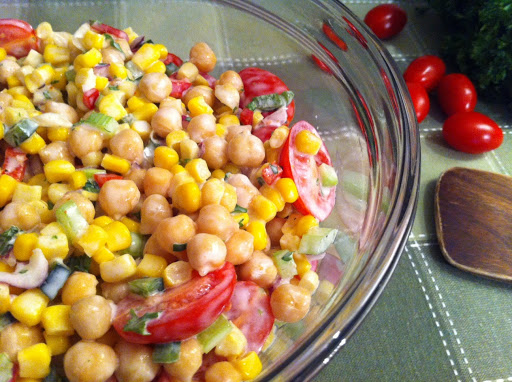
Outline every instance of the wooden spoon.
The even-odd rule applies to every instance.
[[[448,262],[459,268],[470,272],[499,280],[512,281],[512,177],[474,169],[464,168],[452,168],[441,175],[437,184],[435,199],[435,215],[437,236],[444,256]]]

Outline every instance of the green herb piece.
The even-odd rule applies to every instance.
[[[74,69],[70,69],[65,72],[66,81],[67,80],[69,82],[74,82],[75,80],[76,75],[76,71]]]
[[[287,261],[287,262],[293,259],[293,252],[289,251],[288,251],[283,255],[281,256],[283,257],[281,257],[283,261]]]
[[[146,297],[155,294],[164,290],[164,286],[163,279],[158,277],[144,277],[144,278],[133,280],[128,282],[130,291],[133,293]]]
[[[126,116],[119,120],[119,123],[127,123],[131,125],[135,120],[135,116],[134,118],[133,114],[130,113],[126,115]]]
[[[258,177],[257,180],[259,185],[262,186],[266,183],[265,182],[263,178],[262,177]]]
[[[224,177],[224,179],[226,182],[231,174],[230,172],[227,172]]]
[[[192,118],[190,116],[186,116],[185,119],[185,121],[190,122]]]
[[[124,54],[124,53],[121,47],[120,46],[114,39],[110,34],[106,33],[104,35],[107,41],[109,41],[110,45],[119,51]]]
[[[7,354],[5,353],[0,353],[0,382],[8,382],[12,380],[13,374],[13,370],[14,364],[10,360]]]
[[[88,179],[85,184],[83,188],[83,190],[94,193],[99,193],[100,189],[100,188],[97,182],[93,179]]]
[[[173,251],[178,252],[186,250],[187,246],[187,243],[175,243],[177,244],[173,244]]]
[[[131,318],[126,324],[123,329],[123,331],[128,332],[134,332],[143,335],[150,335],[151,333],[147,330],[147,326],[150,321],[157,319],[161,316],[162,312],[157,312],[145,313],[143,316],[139,317],[136,315],[135,310],[131,309],[130,314]]]
[[[48,204],[48,209],[51,210],[53,210],[54,206],[54,203],[50,201],[48,201],[47,206]]]
[[[269,111],[277,109],[281,107],[289,105],[293,99],[294,95],[293,91],[286,91],[280,94],[276,93],[254,97],[251,102],[247,106],[247,108],[253,111],[257,109],[261,111]]]
[[[7,231],[3,232],[0,236],[0,256],[3,256],[7,254],[13,247],[15,241],[18,234],[22,232],[19,228],[15,226],[11,226]]]
[[[109,89],[114,91],[118,91],[119,90],[119,86],[117,85],[113,86],[108,86]]]
[[[154,347],[152,357],[153,362],[158,364],[165,363],[173,363],[179,360],[181,347],[181,342],[170,342],[172,343],[160,344],[156,344]]]
[[[30,119],[26,118],[21,120],[15,124],[5,133],[4,140],[11,146],[16,147],[28,139],[34,134],[38,127],[37,123]]]
[[[238,221],[239,228],[242,228],[244,224],[244,219],[240,219],[239,223]]]
[[[180,161],[180,165],[185,166],[187,165],[185,164],[187,164],[193,159],[187,158],[182,159]]]
[[[167,64],[166,67],[166,75],[169,76],[170,76],[175,73],[179,70],[179,67],[175,64],[171,62],[172,63]]]
[[[16,322],[16,320],[9,311],[5,313],[0,315],[0,331],[4,329],[6,327],[15,322]]]
[[[52,98],[49,91],[48,90],[44,90],[46,91],[43,91],[43,95],[45,99],[50,100],[48,99],[52,99]]]
[[[234,207],[233,213],[247,213],[247,208],[242,207],[237,204],[236,203],[235,209]]]
[[[67,258],[65,262],[65,264],[71,271],[71,273],[75,271],[89,273],[90,268],[92,259],[88,256],[86,255],[82,255],[80,256],[72,256]]]

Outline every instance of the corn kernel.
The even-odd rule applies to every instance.
[[[310,270],[305,273],[302,276],[300,280],[298,285],[303,288],[307,290],[311,295],[315,292],[319,285],[319,278],[317,273],[311,270]]]
[[[15,297],[11,304],[10,311],[13,316],[19,321],[29,326],[36,326],[41,320],[41,316],[49,301],[48,297],[42,293],[39,289],[29,289]]]
[[[240,173],[240,168],[235,165],[231,163],[229,163],[222,169],[226,174],[228,173],[232,174],[236,174]]]
[[[295,138],[295,145],[298,151],[303,153],[312,155],[316,155],[322,146],[322,142],[321,138],[316,135],[308,130],[301,130]]]
[[[215,132],[217,136],[221,137],[225,137],[227,130],[226,126],[218,123],[216,125],[216,130]]]
[[[40,232],[41,235],[53,235],[62,234],[65,232],[64,231],[61,225],[57,222],[52,222],[44,227]]]
[[[226,114],[228,115],[224,115],[220,118],[219,119],[218,123],[223,125],[226,126],[240,125],[240,122],[237,116],[232,114]]]
[[[92,259],[98,264],[115,259],[115,255],[109,249],[104,246],[100,248],[93,254]]]
[[[109,79],[106,77],[100,76],[96,76],[95,81],[95,88],[99,91],[101,92],[103,90],[107,87],[109,83]]]
[[[145,254],[139,264],[137,265],[136,276],[143,277],[162,277],[162,274],[167,265],[167,261],[163,257],[155,255],[149,254]]]
[[[190,139],[186,138],[180,142],[180,155],[181,159],[193,159],[198,157],[199,155],[199,148],[196,142]]]
[[[58,200],[62,198],[67,192],[72,191],[71,187],[68,184],[54,183],[48,187],[48,197],[50,201],[54,204],[55,204],[59,201]]]
[[[211,176],[211,172],[209,171],[207,163],[204,159],[199,158],[197,159],[193,159],[186,164],[185,168],[189,173],[193,177],[197,183],[203,183]]]
[[[294,253],[293,256],[297,269],[297,273],[301,278],[306,272],[310,271],[312,266],[308,259],[306,255],[297,253]]]
[[[13,195],[16,187],[18,183],[15,179],[8,175],[4,174],[0,176],[0,208],[4,206],[11,201]]]
[[[247,340],[245,336],[239,328],[232,324],[232,329],[227,335],[215,348],[215,353],[216,355],[228,358],[235,358],[240,356],[244,354],[246,350],[247,344]]]
[[[9,88],[12,88],[17,87],[23,85],[21,81],[14,75],[12,75],[8,77],[6,81]]]
[[[132,113],[133,117],[137,120],[143,120],[150,123],[153,116],[158,110],[158,106],[153,103],[146,103],[146,104],[132,111]]]
[[[297,251],[299,247],[300,243],[300,237],[289,233],[286,233],[281,236],[280,241],[280,247],[287,250],[292,251]]]
[[[269,200],[269,199],[262,195],[256,195],[251,201],[249,208],[250,210],[250,214],[254,214],[258,218],[268,222],[273,219],[276,215],[277,211],[276,205]]]
[[[67,79],[65,74],[67,70],[67,69],[66,65],[65,67],[55,68],[55,73],[52,79],[51,83],[53,87],[59,90],[64,90],[67,84]]]
[[[193,269],[188,262],[179,260],[168,265],[163,272],[163,276],[164,284],[167,288],[175,287],[184,283],[188,281],[192,278],[192,273]]]
[[[130,232],[136,233],[140,233],[140,223],[125,216],[120,221],[128,228]]]
[[[281,178],[276,182],[275,187],[280,193],[286,203],[294,203],[298,198],[298,191],[294,181],[289,178]]]
[[[70,51],[67,47],[63,47],[52,44],[45,45],[43,56],[45,61],[50,63],[56,66],[64,64],[69,63],[71,59],[70,56]]]
[[[83,44],[85,48],[89,50],[90,49],[94,48],[100,50],[103,48],[105,40],[105,36],[102,34],[97,33],[92,30],[87,30],[83,38]]]
[[[106,244],[107,248],[113,252],[120,251],[130,247],[132,241],[130,232],[128,228],[122,223],[118,221],[114,221],[103,228],[106,232],[109,238],[108,239]]]
[[[70,320],[70,316],[71,306],[67,305],[53,305],[44,309],[42,313],[41,320],[42,325],[48,335],[58,335],[69,336],[74,334],[74,329],[72,325]]]
[[[258,220],[252,220],[247,226],[246,230],[253,235],[254,239],[254,250],[262,250],[266,248],[267,244],[267,235],[265,225],[262,221]]]
[[[67,141],[67,139],[70,133],[70,129],[69,128],[61,127],[51,127],[47,129],[47,136],[49,140],[53,142],[60,141]]]
[[[88,256],[93,256],[99,249],[107,244],[107,240],[109,240],[109,233],[103,228],[94,224],[90,224],[85,233],[80,237],[77,243],[83,250]]]
[[[171,173],[174,175],[176,175],[183,172],[186,172],[185,168],[182,166],[178,164],[175,164],[171,169]]]
[[[135,261],[132,256],[128,254],[124,254],[124,255],[117,257],[113,260],[104,262],[100,264],[100,271],[101,277],[104,281],[109,282],[117,282],[122,281],[132,276],[136,273],[136,265]]]
[[[154,166],[166,169],[170,171],[173,166],[179,162],[179,157],[177,152],[173,149],[169,147],[165,146],[160,146],[155,149],[154,156]]]
[[[43,343],[39,343],[23,349],[18,352],[18,356],[19,376],[22,378],[45,378],[50,372],[51,352],[49,347]]]
[[[281,211],[284,209],[285,203],[284,199],[280,193],[275,187],[264,184],[260,189],[261,194],[272,202],[275,206],[277,210],[277,211]]]
[[[232,361],[233,366],[241,373],[243,380],[250,380],[255,378],[261,373],[262,369],[262,364],[256,352],[250,351],[245,357],[238,359]]]
[[[47,179],[51,183],[55,183],[63,181],[68,181],[75,169],[74,165],[70,161],[62,160],[58,160],[54,160],[49,162],[44,165],[44,173]]]
[[[78,89],[76,99],[81,101],[83,98],[79,91],[85,92],[96,87],[96,77],[93,71],[93,69],[84,67],[78,70],[75,76],[75,83]],[[68,98],[69,100],[69,93]]]
[[[235,208],[237,203],[237,199],[236,190],[233,186],[227,183],[225,185],[225,189],[224,194],[221,200],[220,204],[226,208],[230,212],[232,212]]]
[[[13,250],[14,255],[17,261],[28,261],[32,255],[32,252],[36,247],[38,239],[38,235],[35,233],[25,233],[18,235],[14,243]]]
[[[6,52],[5,48],[0,48],[0,61],[4,60],[7,56],[7,52]]]
[[[303,236],[305,234],[313,227],[315,227],[319,225],[318,219],[311,215],[306,215],[302,217],[301,217],[297,223],[295,227],[295,234],[299,236]]]
[[[160,51],[154,44],[146,43],[140,47],[140,49],[136,52],[132,58],[132,62],[136,64],[140,69],[144,71],[151,66],[155,62],[160,59]]]
[[[149,138],[151,131],[151,126],[147,121],[143,120],[137,120],[132,123],[130,127],[133,130],[138,133],[141,138],[145,141]]]
[[[214,178],[221,179],[219,180],[224,180],[226,174],[223,170],[219,169],[217,169],[213,171],[211,176]]]
[[[155,43],[154,48],[158,50],[160,56],[159,57],[160,59],[164,59],[167,58],[168,54],[168,51],[166,46],[162,44],[156,44]]]
[[[171,148],[172,148],[178,152],[179,152],[180,147],[180,143],[185,139],[190,137],[189,136],[187,132],[183,130],[177,130],[170,132],[166,137],[166,145]]]
[[[127,78],[127,70],[123,63],[112,63],[109,68],[109,74],[115,78],[117,78],[123,79]]]
[[[198,210],[201,206],[201,191],[198,185],[194,182],[187,182],[176,187],[176,188],[172,196],[173,201],[177,208],[184,210],[188,213],[192,213]]]
[[[45,332],[44,334],[45,341],[49,348],[52,356],[63,354],[69,349],[71,345],[71,341],[69,336],[58,336],[50,335]]]
[[[93,224],[103,228],[114,221],[113,219],[106,215],[95,218],[93,221]]]
[[[194,117],[203,114],[213,114],[213,110],[206,102],[203,96],[198,96],[193,98],[189,101],[187,106],[190,112],[191,117]]]
[[[25,109],[8,106],[4,109],[3,114],[3,121],[6,125],[11,126],[23,119],[28,118],[28,113]]]
[[[132,111],[136,110],[141,107],[151,102],[143,98],[134,95],[127,100],[127,106],[128,110]]]
[[[42,194],[42,186],[36,185],[28,185],[24,183],[18,183],[14,191],[12,198],[12,202],[29,202],[37,200],[41,200]]]
[[[210,178],[206,182],[201,189],[202,205],[203,206],[211,204],[220,204],[224,194],[225,190],[225,183],[217,178]]]
[[[121,103],[114,94],[111,93],[105,96],[101,99],[99,103],[98,108],[100,112],[109,116],[113,118],[117,121],[127,115],[127,111],[126,110]]]
[[[237,214],[232,214],[233,219],[237,222],[240,228],[245,227],[246,227],[249,222],[249,214],[247,213],[235,213]]]
[[[99,167],[103,159],[104,155],[102,152],[98,151],[96,152],[91,152],[86,155],[83,157],[81,159],[83,166],[88,167]]]
[[[69,247],[68,240],[66,234],[62,233],[50,235],[41,235],[38,237],[37,246],[42,252],[46,258],[50,261],[57,258],[63,259],[66,258],[69,252]]]
[[[182,64],[177,73],[177,79],[181,80],[186,78],[187,79],[191,82],[193,83],[198,75],[199,75],[199,71],[198,69],[193,63],[189,62],[186,62]]]
[[[130,27],[123,29],[123,31],[128,34],[129,39],[129,43],[132,43],[133,40],[138,37],[138,34],[134,32],[132,28]]]
[[[165,73],[167,69],[165,65],[162,61],[158,60],[156,61],[146,69],[146,73],[152,73],[156,72],[161,73]]]
[[[127,160],[118,156],[109,154],[105,154],[101,162],[101,165],[104,169],[125,175],[131,168],[131,163]]]
[[[76,171],[71,175],[69,183],[71,187],[75,190],[82,189],[85,185],[87,181],[87,177],[85,173],[82,171]]]
[[[0,314],[4,314],[5,313],[9,310],[11,302],[10,294],[10,290],[8,285],[4,283],[0,283]]]
[[[96,48],[92,48],[84,53],[79,55],[75,58],[74,63],[75,69],[80,68],[93,68],[100,63],[102,59],[102,55],[100,51]]]

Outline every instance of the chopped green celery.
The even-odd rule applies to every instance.
[[[142,257],[143,255],[143,250],[147,240],[146,239],[143,235],[132,232],[130,232],[131,236],[131,243],[130,247],[122,251],[122,255],[127,253],[131,255],[135,258]]]
[[[87,230],[89,225],[86,220],[82,215],[77,205],[73,200],[69,200],[59,207],[55,212],[57,222],[62,226],[67,236],[73,243],[83,235]]]
[[[340,185],[345,192],[350,194],[361,200],[366,201],[368,196],[369,179],[367,175],[357,171],[348,170],[344,169],[340,174]]]
[[[289,279],[297,274],[297,268],[293,256],[293,252],[286,250],[280,250],[273,253],[272,257],[275,265],[281,278],[285,279]]]
[[[152,359],[154,363],[173,363],[179,360],[181,347],[181,342],[173,342],[169,343],[161,344],[156,344],[153,350]]]
[[[299,247],[298,252],[303,254],[314,255],[318,255],[325,252],[327,249],[334,241],[339,230],[330,228],[320,227],[312,227],[306,234],[302,236]]]
[[[333,187],[337,185],[338,183],[338,178],[335,169],[331,166],[324,163],[322,163],[319,167],[319,173],[321,181],[323,187]]]
[[[90,168],[86,167],[88,168],[82,168],[79,170],[85,173],[87,180],[93,179],[95,174],[105,174],[106,172],[106,170],[102,169]]]
[[[292,101],[294,97],[294,93],[291,91],[286,91],[280,94],[276,93],[265,95],[257,96],[253,98],[251,102],[247,106],[247,108],[253,111],[257,109],[261,111],[269,111],[277,109],[281,107],[289,105]]]
[[[89,256],[85,255],[80,255],[82,256],[72,256],[68,257],[65,261],[65,265],[68,266],[71,271],[72,272],[76,271],[89,273],[90,268],[92,261],[92,260]]]
[[[6,327],[15,322],[16,322],[16,320],[9,311],[0,315],[0,331],[4,329]]]
[[[0,382],[10,382],[13,376],[13,369],[14,365],[13,364],[6,353],[0,353]]]
[[[26,118],[21,120],[8,129],[5,133],[4,139],[10,146],[17,147],[22,143],[32,136],[38,128],[38,124],[34,121],[30,119]]]
[[[59,262],[55,262],[49,274],[46,279],[40,287],[40,289],[50,300],[54,299],[62,288],[69,277],[71,273],[71,269],[65,265]]]
[[[13,247],[15,241],[18,234],[22,232],[19,228],[15,226],[11,226],[8,230],[0,234],[0,256],[6,255]]]
[[[136,279],[128,282],[129,288],[131,292],[145,297],[155,294],[164,290],[164,286],[163,279],[159,277],[143,277],[145,278]]]
[[[162,312],[156,312],[146,313],[140,317],[136,314],[134,309],[130,309],[130,314],[131,318],[130,319],[123,328],[123,331],[127,332],[129,331],[137,333],[143,335],[150,335],[149,331],[147,330],[147,326],[150,321],[158,319],[161,316]]]
[[[86,119],[81,122],[92,126],[96,128],[109,137],[114,136],[118,132],[119,128],[119,123],[113,118],[105,114],[97,112],[92,112]]]
[[[197,335],[197,339],[201,346],[205,354],[209,352],[216,346],[229,334],[233,327],[232,324],[224,315],[220,315],[214,323],[204,330]]]

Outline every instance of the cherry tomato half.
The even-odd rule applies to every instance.
[[[443,77],[439,83],[438,90],[438,99],[441,107],[446,114],[451,115],[456,113],[473,111],[477,102],[477,94],[474,85],[468,77],[459,73],[453,73]]]
[[[27,168],[28,158],[26,153],[18,148],[8,147],[5,151],[4,160],[1,173],[8,175],[17,180],[22,181],[24,177]]]
[[[96,100],[98,99],[99,95],[100,94],[98,89],[94,88],[93,88],[89,90],[88,90],[83,93],[83,102],[86,107],[90,110],[94,109]]]
[[[415,82],[420,84],[428,91],[435,89],[446,72],[446,66],[442,59],[436,56],[430,55],[426,55],[417,58],[411,62],[404,73],[404,78],[406,82]]]
[[[412,83],[406,82],[414,107],[418,123],[420,123],[425,119],[429,112],[430,106],[430,102],[428,94],[425,88],[421,84],[417,83]]]
[[[109,34],[115,37],[119,38],[124,39],[129,42],[129,38],[126,32],[123,31],[106,24],[96,22],[91,25],[91,29],[92,29],[102,34]]]
[[[364,21],[377,36],[378,37],[383,40],[388,39],[398,34],[405,26],[407,22],[407,13],[401,8],[394,4],[381,4],[370,10],[365,16]]]
[[[12,55],[18,58],[26,56],[31,49],[36,50],[38,49],[38,40],[34,30],[31,25],[24,21],[15,19],[0,19],[0,47],[3,47],[6,51],[8,55]]]
[[[292,178],[296,185],[299,196],[298,200],[294,203],[294,207],[301,213],[305,215],[311,214],[316,217],[319,221],[323,221],[329,215],[333,208],[335,203],[335,186],[327,190],[322,190],[320,183],[318,167],[323,163],[332,166],[332,162],[324,142],[315,156],[299,152],[296,148],[295,141],[297,134],[303,130],[307,130],[320,137],[317,131],[312,125],[305,121],[299,121],[291,129],[280,155],[280,164],[283,169],[283,177]]]
[[[473,112],[464,112],[455,114],[449,117],[443,124],[443,137],[448,144],[458,151],[474,154],[478,154],[493,150],[499,147],[503,141],[503,132],[496,122],[484,115],[480,113],[472,111]]]
[[[244,86],[244,90],[241,96],[240,103],[240,107],[244,108],[251,102],[254,97],[264,95],[279,93],[279,94],[289,90],[286,84],[276,75],[268,71],[254,67],[242,69],[239,73]],[[289,124],[293,118],[295,110],[295,102],[293,99],[287,108],[287,124]],[[272,112],[265,112],[264,115],[270,114]]]
[[[240,281],[236,283],[233,295],[231,299],[231,309],[225,313],[226,317],[234,323],[244,334],[247,340],[247,351],[254,351],[259,352],[272,329],[275,320],[271,309],[270,298],[266,291],[251,281]]]
[[[119,302],[116,316],[113,322],[113,326],[120,336],[130,342],[143,344],[158,343],[163,343],[183,340],[195,335],[210,326],[224,310],[232,296],[236,281],[235,267],[227,261],[222,268],[213,271],[204,276],[200,276],[196,271],[191,280],[177,287],[168,289],[161,293],[144,298],[132,294]],[[131,318],[131,310],[140,318],[148,313],[162,312],[160,316],[147,322],[147,331],[151,334],[145,335],[130,331],[124,331],[125,326]]]

